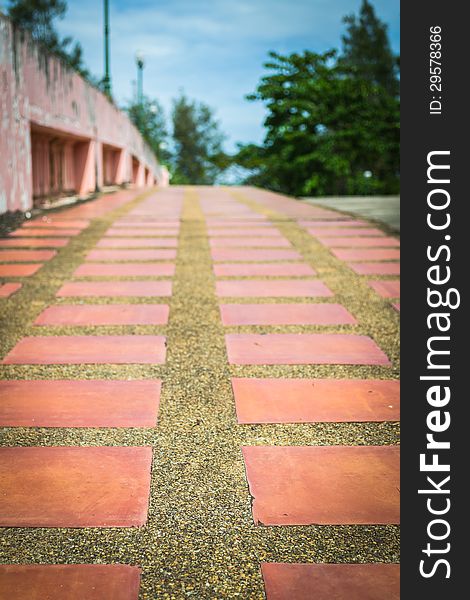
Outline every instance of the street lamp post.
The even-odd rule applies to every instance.
[[[109,30],[110,32],[109,23],[109,0],[104,0],[104,47],[105,69],[105,73],[103,81],[103,85],[106,95],[111,96],[111,85],[110,70],[109,47]]]
[[[137,92],[138,96],[137,100],[140,107],[142,107],[143,103],[143,76],[144,58],[142,52],[136,52],[137,76]]]

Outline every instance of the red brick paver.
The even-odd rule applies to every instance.
[[[89,252],[86,259],[90,261],[128,261],[151,260],[172,260],[176,258],[176,250],[170,249],[159,249],[155,250],[149,249],[148,250],[142,249],[121,249],[96,249]]]
[[[394,238],[384,236],[382,237],[338,237],[322,238],[321,241],[325,246],[334,248],[347,247],[357,247],[361,248],[372,247],[400,247],[400,241]]]
[[[7,283],[3,284],[0,284],[0,298],[7,298],[9,297],[16,292],[22,287],[22,283]]]
[[[25,222],[22,225],[22,227],[41,228],[54,228],[61,229],[65,228],[84,229],[88,227],[90,223],[88,220],[67,219],[65,215],[63,215],[61,220],[50,217],[49,218],[37,219]]]
[[[299,221],[299,225],[308,228],[315,228],[319,227],[323,228],[340,227],[368,227],[371,225],[367,222],[361,220],[351,219],[345,216],[346,217],[330,218],[327,220],[305,220]]]
[[[288,240],[281,236],[276,237],[271,237],[215,237],[209,241],[211,248],[220,248],[239,247],[244,248],[249,247],[274,248],[279,247],[290,248],[291,244]]]
[[[157,420],[161,388],[161,382],[157,380],[134,381],[60,380],[39,380],[31,381],[25,380],[15,381],[0,381],[0,395],[2,399],[0,406],[0,426],[7,427],[154,427]]]
[[[110,238],[105,237],[97,243],[96,248],[172,248],[176,248],[178,244],[178,240],[175,238],[166,237],[168,238],[147,237],[133,238],[126,238],[122,237]]]
[[[71,297],[75,296],[82,297],[116,297],[120,296],[131,297],[152,297],[156,296],[165,297],[171,296],[172,290],[172,283],[169,281],[95,281],[91,282],[70,282],[63,285],[56,294],[59,297]]]
[[[30,276],[35,274],[43,265],[42,263],[38,264],[34,264],[0,264],[0,276],[9,277],[15,277]]]
[[[254,521],[265,525],[354,524],[399,524],[399,447],[392,446],[244,446],[243,453],[250,490],[253,500],[252,508]]]
[[[288,249],[284,250],[266,249],[224,249],[218,248],[211,251],[213,260],[221,262],[224,261],[266,261],[289,260],[299,260],[302,258],[297,251]]]
[[[30,227],[24,228],[22,227],[9,234],[9,237],[52,237],[75,236],[81,233],[82,229],[72,228],[41,228],[43,227],[35,228]]]
[[[133,228],[152,229],[159,228],[178,229],[181,223],[177,220],[167,220],[163,219],[159,220],[155,220],[154,218],[150,218],[143,221],[139,217],[134,217],[126,216],[114,222],[112,226],[114,228],[127,228],[131,227]]]
[[[23,239],[19,238],[5,239],[0,239],[0,248],[53,248],[64,247],[69,243],[69,239],[65,238],[60,238],[28,238]]]
[[[262,563],[261,567],[264,581],[267,600],[400,600],[400,568],[398,564],[307,564],[285,563]]]
[[[236,407],[238,423],[279,423],[397,421],[400,417],[399,382],[386,380],[298,379],[286,379],[232,378],[232,384]]]
[[[164,236],[177,237],[178,233],[178,229],[174,228],[170,229],[171,228],[156,228],[152,229],[148,228],[134,228],[112,227],[105,232],[105,237],[139,237],[160,236]]]
[[[0,598],[7,600],[132,600],[138,600],[141,569],[137,567],[119,564],[106,565],[100,564],[73,564],[69,565],[41,564],[39,565],[0,565]]]
[[[57,305],[46,308],[34,321],[34,325],[59,325],[82,326],[105,325],[162,325],[168,323],[169,307],[163,304],[127,304],[113,305]]]
[[[47,336],[25,337],[6,355],[1,364],[133,364],[161,364],[165,362],[165,338],[161,336],[129,336]]]
[[[276,237],[274,238],[282,237],[278,229],[271,227],[231,227],[229,228],[212,228],[208,229],[208,235],[212,237],[225,237],[229,236],[240,237]]]
[[[120,264],[102,263],[84,263],[78,267],[74,273],[74,277],[87,276],[121,276],[133,277],[144,276],[173,276],[175,272],[175,265],[168,263],[126,263]]]
[[[372,339],[367,336],[348,334],[228,334],[225,335],[229,364],[241,364],[342,364],[390,365],[389,360]]]
[[[273,224],[267,220],[267,218],[261,215],[253,215],[247,219],[225,218],[227,219],[206,219],[208,230],[219,228],[244,228],[273,227]]]
[[[226,325],[325,325],[348,324],[357,324],[356,320],[342,305],[330,303],[326,304],[298,304],[222,304],[220,308],[222,323]]]
[[[345,228],[337,227],[328,228],[318,227],[308,228],[308,232],[312,235],[316,236],[320,239],[331,237],[342,237],[346,236],[350,237],[359,236],[375,237],[386,236],[380,229],[370,227],[368,228],[351,228],[343,227]]]
[[[370,261],[393,260],[399,260],[400,256],[400,250],[391,248],[393,249],[340,249],[332,250],[332,253],[341,260],[350,261]]]
[[[3,492],[0,496],[0,526],[7,527],[123,527],[142,526],[146,523],[150,482],[151,448],[137,447],[9,447],[0,449],[0,481]]]
[[[400,275],[400,265],[398,262],[394,263],[393,262],[387,263],[373,262],[369,263],[348,263],[348,266],[359,275]]]
[[[316,275],[315,270],[306,263],[225,263],[223,264],[217,264],[213,265],[213,269],[216,276],[235,276],[239,277],[260,276],[282,276],[299,277]]]
[[[52,250],[0,250],[0,261],[10,262],[47,261],[56,256],[56,251]]]
[[[328,297],[333,295],[330,289],[320,281],[316,280],[273,280],[269,281],[263,280],[225,280],[216,282],[216,292],[219,297],[324,297]]]

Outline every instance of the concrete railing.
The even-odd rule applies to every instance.
[[[86,81],[57,57],[47,52],[25,32],[15,28],[9,20],[0,14],[0,214],[9,211],[30,209],[36,200],[70,194],[85,196],[107,185],[130,183],[138,187],[168,184],[168,172],[159,165],[153,153],[126,114],[120,110],[102,93]]]

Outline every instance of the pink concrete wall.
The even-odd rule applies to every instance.
[[[91,192],[107,183],[132,183],[142,187],[151,181],[164,186],[167,180],[165,170],[158,164],[154,155],[130,120],[99,91],[89,84],[74,71],[66,67],[58,58],[46,53],[29,39],[27,35],[14,29],[9,21],[0,15],[0,214],[8,210],[26,210],[33,206],[33,197],[49,192],[54,193],[76,191],[80,196]]]

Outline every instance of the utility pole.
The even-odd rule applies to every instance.
[[[111,84],[110,71],[109,48],[109,0],[104,0],[104,47],[105,69],[105,73],[103,81],[104,91],[107,96],[111,98]]]

